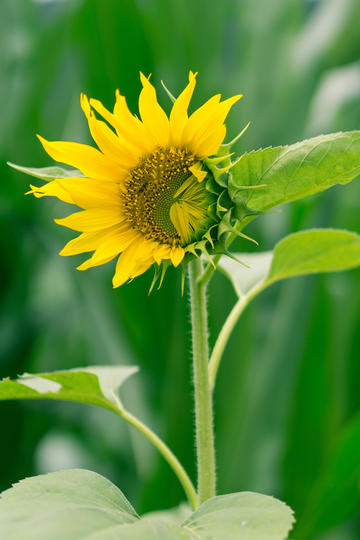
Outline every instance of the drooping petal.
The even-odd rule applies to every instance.
[[[140,76],[143,87],[140,93],[139,102],[139,110],[142,121],[156,144],[163,147],[169,145],[169,139],[170,129],[168,117],[164,111],[158,103],[155,89],[146,77],[140,72]]]
[[[100,208],[85,210],[78,212],[76,212],[64,218],[58,219],[54,219],[56,223],[80,232],[93,232],[110,227],[114,225],[119,224],[124,221],[118,208],[106,207],[108,208]]]
[[[90,146],[78,143],[59,141],[48,141],[39,135],[37,135],[47,153],[56,161],[70,165],[80,170],[86,176],[98,179],[107,180],[115,182],[121,181],[125,176],[127,171],[108,157],[103,155],[100,151]]]
[[[187,113],[191,98],[193,94],[196,83],[196,75],[190,70],[189,77],[189,83],[183,91],[178,97],[174,103],[170,116],[170,144],[177,146],[181,145],[183,131],[188,119],[188,113]]]

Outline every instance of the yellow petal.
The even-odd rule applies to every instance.
[[[199,151],[199,147],[203,147],[204,140],[212,137],[215,132],[219,133],[222,129],[222,126],[231,108],[243,95],[237,95],[220,103],[210,100],[202,107],[193,113],[188,122],[184,130],[183,141],[183,145],[189,148],[193,153],[199,157],[205,157],[204,153]]]
[[[202,182],[205,178],[207,175],[207,171],[205,171],[201,169],[202,165],[201,162],[198,162],[194,165],[190,167],[189,168],[189,169],[199,182]]]
[[[116,225],[115,226],[108,228],[100,230],[101,231],[82,233],[77,237],[69,241],[59,253],[62,256],[68,256],[94,251],[98,248],[102,241],[107,238],[109,234],[115,231],[120,226]]]
[[[154,261],[159,265],[161,264],[162,260],[171,258],[170,257],[171,248],[169,245],[163,244],[158,244],[153,250],[152,254],[153,256]]]
[[[139,101],[139,110],[142,121],[156,144],[160,146],[167,146],[169,143],[169,137],[170,129],[168,117],[157,101],[156,93],[155,89],[146,77],[140,72],[140,76],[143,87],[140,94]]]
[[[216,153],[219,147],[222,143],[225,137],[226,133],[226,126],[223,124],[215,131],[208,137],[202,140],[202,142],[197,145],[196,152],[200,159],[204,159],[205,157],[210,156]]]
[[[177,247],[173,247],[171,250],[170,258],[173,265],[176,267],[180,264],[184,257],[185,253],[184,249],[182,247],[178,246]]]
[[[189,83],[180,95],[179,95],[174,104],[170,116],[170,142],[175,146],[180,146],[181,144],[183,130],[188,119],[188,113],[187,113],[190,101],[192,97],[196,83],[196,74],[190,71],[189,76]]]
[[[97,119],[92,111],[87,97],[85,94],[81,94],[81,106],[88,121],[90,131],[94,140],[103,154],[110,157],[115,162],[124,168],[134,167],[137,163],[138,157],[132,153],[131,147],[122,139],[121,141],[115,134],[104,122]]]
[[[117,89],[116,94],[116,102],[114,108],[114,116],[118,124],[116,128],[118,133],[120,134],[135,147],[138,148],[140,153],[150,153],[155,149],[156,144],[152,139],[143,123],[131,113],[127,105],[125,97],[121,95]]]
[[[30,190],[25,194],[33,194],[35,197],[40,198],[46,196],[53,196],[64,202],[71,204],[75,204],[69,192],[61,186],[59,184],[57,180],[49,182],[43,186],[38,187],[30,184]]]
[[[131,274],[130,278],[133,279],[146,272],[149,268],[154,262],[154,261],[153,257],[148,257],[146,260],[138,261],[135,271]]]
[[[93,232],[110,227],[122,222],[122,217],[118,208],[100,208],[96,208],[73,213],[73,214],[61,219],[55,219],[56,223],[74,230],[81,232]]]
[[[121,206],[121,189],[119,185],[114,183],[104,183],[97,180],[86,178],[68,178],[55,181],[64,192],[67,191],[71,197],[73,203],[82,208],[86,209],[106,207],[117,207]],[[42,187],[46,190],[46,185]]]
[[[208,122],[209,118],[211,118],[219,103],[221,97],[220,93],[211,97],[208,101],[195,111],[192,114],[187,121],[184,129],[181,141],[183,146],[187,146],[194,136],[203,125]]]
[[[127,227],[122,230],[120,229],[109,234],[107,236],[100,244],[91,258],[80,265],[77,269],[80,270],[85,270],[92,267],[104,264],[112,259],[129,247],[132,242],[137,239],[137,232]]]
[[[115,273],[113,277],[113,287],[115,288],[120,286],[127,281],[136,270],[137,262],[143,254],[142,249],[146,244],[146,240],[139,233],[137,237],[133,242],[119,257],[117,263]]]
[[[120,186],[109,182],[105,183],[100,181],[82,177],[69,178],[57,179],[47,183],[42,186],[38,187],[30,185],[31,189],[28,193],[32,193],[35,197],[54,196],[63,201],[87,209],[104,206],[120,206],[121,201],[120,194]]]
[[[38,135],[39,139],[47,153],[56,161],[70,165],[80,170],[84,175],[89,177],[117,182],[123,179],[127,171],[123,168],[96,149],[90,146],[78,143],[59,141],[48,141]]]

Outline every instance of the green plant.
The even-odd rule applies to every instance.
[[[338,184],[346,184],[360,174],[360,132],[349,132],[317,137],[286,147],[278,147],[250,152],[233,161],[229,155],[232,143],[221,146],[215,159],[205,159],[217,199],[218,227],[216,242],[208,236],[206,250],[203,245],[188,258],[192,322],[198,480],[196,490],[182,466],[168,447],[145,425],[125,408],[117,393],[120,386],[135,370],[127,367],[96,367],[24,376],[13,381],[5,380],[0,384],[0,399],[58,399],[83,402],[106,408],[116,413],[144,434],[157,448],[173,469],[182,485],[194,512],[186,507],[170,512],[146,516],[140,519],[119,490],[105,479],[87,471],[66,471],[28,479],[4,493],[0,503],[0,532],[5,535],[15,530],[19,538],[27,538],[29,527],[41,523],[36,530],[37,538],[78,538],[86,535],[95,539],[115,538],[117,533],[123,538],[176,538],[180,536],[192,538],[242,538],[250,540],[264,538],[285,539],[293,523],[292,512],[286,505],[267,496],[247,492],[216,497],[216,477],[214,443],[212,428],[212,392],[223,351],[234,327],[246,306],[262,291],[276,281],[300,275],[343,270],[360,266],[360,238],[356,233],[330,229],[315,229],[288,235],[276,245],[273,252],[251,254],[232,254],[228,251],[232,240],[237,236],[244,237],[243,227],[274,207],[317,193]],[[211,354],[208,350],[207,331],[206,288],[217,267],[221,269],[234,286],[238,299],[223,326]],[[51,181],[69,177],[69,171],[62,169],[31,169],[15,166],[31,175]],[[242,263],[231,260],[219,260],[223,251]]]

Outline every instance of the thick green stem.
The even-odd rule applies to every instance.
[[[201,261],[196,259],[189,264],[190,297],[191,305],[192,338],[193,344],[193,364],[195,399],[196,442],[198,475],[198,503],[200,504],[215,495],[216,478],[215,465],[214,437],[213,430],[212,396],[209,384],[208,363],[209,353],[208,348],[206,294],[205,285],[198,282],[203,270]]]
[[[168,463],[173,470],[181,484],[193,509],[196,509],[197,505],[197,493],[191,481],[184,468],[177,458],[167,446],[152,430],[136,417],[126,410],[115,393],[113,395],[117,405],[116,411],[121,417],[127,421],[148,438],[148,439],[157,449]]]

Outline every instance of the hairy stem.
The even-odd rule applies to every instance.
[[[164,442],[147,426],[140,420],[125,409],[124,408],[117,395],[113,393],[114,400],[116,401],[117,407],[116,413],[127,421],[143,434],[145,435],[150,442],[154,445],[171,467],[181,484],[193,509],[196,509],[197,505],[197,493],[189,477],[184,468],[177,458]]]
[[[203,270],[201,261],[197,259],[189,263],[190,294],[193,350],[193,364],[195,399],[196,444],[197,454],[198,482],[198,503],[200,504],[209,498],[215,495],[216,476],[213,426],[212,397],[209,384],[208,361],[209,357],[207,327],[207,314],[205,290],[205,285],[198,282]]]

